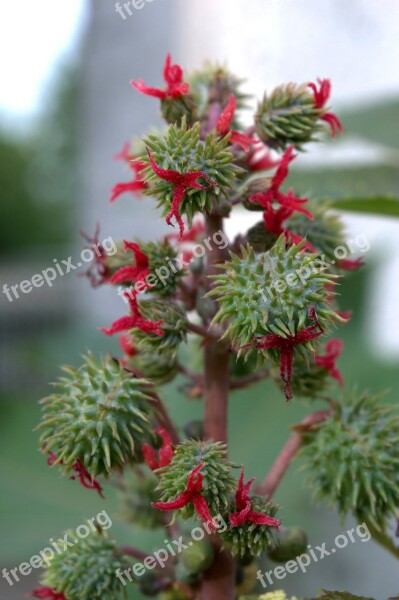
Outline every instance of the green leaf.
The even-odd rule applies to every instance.
[[[347,211],[380,215],[399,217],[399,199],[391,196],[373,196],[366,198],[342,198],[333,201],[332,206],[337,209]]]

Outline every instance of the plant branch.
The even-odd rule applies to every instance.
[[[386,535],[386,533],[378,529],[368,520],[364,518],[364,522],[367,526],[373,539],[395,557],[399,560],[399,547],[394,544],[390,537]]]
[[[202,336],[205,338],[210,339],[217,340],[220,338],[221,334],[220,332],[213,328],[209,328],[190,322],[188,322],[188,329],[192,332]]]
[[[176,445],[180,443],[180,439],[176,429],[163,403],[159,397],[155,392],[151,393],[153,404],[157,411],[159,424],[167,431],[172,441],[173,445]]]
[[[321,410],[310,414],[303,419],[299,425],[293,427],[294,431],[289,438],[277,457],[269,472],[262,483],[257,489],[257,493],[269,497],[273,496],[289,466],[302,445],[303,439],[302,433],[309,431],[320,423],[327,419],[331,413],[325,410]]]
[[[264,369],[251,374],[234,379],[230,383],[230,388],[231,390],[244,388],[251,384],[262,380],[270,376],[270,372],[268,369]]]

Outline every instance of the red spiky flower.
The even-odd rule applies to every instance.
[[[271,203],[269,204],[263,214],[263,218],[266,229],[270,232],[278,236],[282,234],[285,236],[287,243],[291,243],[297,245],[305,240],[303,238],[292,231],[283,226],[284,221],[290,217],[293,213],[294,209],[282,206],[275,211]],[[303,247],[312,252],[316,252],[315,248],[306,240]]]
[[[199,472],[203,467],[205,463],[200,463],[197,467],[193,468],[189,475],[186,486],[186,488],[175,500],[168,502],[160,502],[152,503],[152,506],[163,511],[168,511],[180,509],[192,503],[196,512],[200,518],[208,524],[211,531],[215,531],[216,528],[206,501],[202,493],[203,489],[203,475]]]
[[[148,287],[144,279],[150,274],[149,265],[149,258],[140,248],[139,244],[124,240],[124,248],[125,252],[131,251],[134,255],[135,259],[135,266],[130,265],[122,267],[116,271],[109,281],[112,284],[122,283],[124,282],[131,281],[137,284],[139,282],[144,282],[146,287],[143,290]]]
[[[110,328],[99,328],[104,333],[110,336],[130,329],[137,328],[146,333],[153,333],[160,336],[164,335],[164,333],[160,327],[164,321],[151,321],[143,317],[140,313],[137,301],[136,294],[129,292],[127,292],[123,295],[128,299],[131,313],[131,315],[124,316],[113,322]]]
[[[270,334],[255,337],[251,342],[241,347],[244,348],[252,346],[257,349],[280,349],[280,375],[284,385],[284,391],[286,399],[289,400],[293,397],[291,384],[294,353],[295,346],[306,343],[318,337],[324,332],[318,321],[314,307],[309,307],[309,318],[313,321],[312,325],[302,329],[294,335],[289,335],[285,337],[275,334]]]
[[[229,514],[229,519],[230,523],[233,528],[248,522],[258,525],[267,525],[267,526],[279,528],[280,524],[279,520],[262,513],[256,512],[251,510],[251,502],[249,492],[251,486],[255,478],[251,479],[246,483],[244,485],[244,480],[245,472],[243,466],[242,469],[235,497],[237,512]]]
[[[46,587],[40,587],[32,591],[31,596],[37,598],[41,599],[60,600],[66,600],[66,599],[63,593],[59,593],[55,592],[52,588]]]
[[[270,148],[264,145],[261,140],[255,139],[253,142],[248,154],[245,159],[247,165],[250,171],[253,172],[264,170],[268,170],[272,168],[276,167],[280,164],[280,160],[275,160],[272,155]]]
[[[170,211],[166,217],[166,221],[170,226],[173,216],[175,219],[179,226],[181,240],[184,232],[184,224],[179,211],[180,205],[184,198],[187,189],[208,189],[203,185],[195,181],[200,177],[204,178],[212,187],[217,185],[204,171],[194,171],[183,174],[173,170],[165,169],[159,167],[149,149],[147,147],[147,152],[149,157],[151,166],[155,174],[162,179],[174,185],[174,192]]]
[[[354,260],[348,259],[342,259],[336,262],[336,267],[344,270],[351,271],[355,271],[359,268],[364,264],[363,258],[359,258]]]
[[[94,253],[94,258],[91,265],[83,274],[85,276],[89,279],[90,283],[93,288],[100,286],[108,281],[109,273],[109,269],[106,264],[106,260],[107,254],[105,250],[99,242],[99,237],[100,227],[98,222],[93,237],[91,237],[85,232],[82,229],[80,233],[89,245],[84,247],[91,250],[94,246],[97,250]]]
[[[167,85],[167,89],[163,89],[148,87],[141,79],[137,82],[131,80],[131,85],[138,91],[141,93],[158,98],[162,100],[169,98],[175,99],[181,97],[180,96],[188,94],[189,90],[189,84],[183,82],[183,69],[178,65],[172,65],[171,53],[168,53],[166,59],[163,72],[164,79]]]
[[[119,338],[119,345],[122,350],[124,354],[130,357],[135,356],[138,352],[138,351],[134,344],[128,335],[121,335]]]
[[[111,194],[110,203],[112,203],[120,196],[124,193],[130,192],[136,195],[141,195],[148,187],[142,178],[142,172],[147,166],[135,155],[130,152],[130,144],[126,142],[121,151],[113,157],[117,160],[123,160],[127,162],[131,170],[134,172],[135,176],[132,181],[118,183],[113,188]]]
[[[312,89],[314,98],[314,107],[319,110],[324,109],[327,102],[330,96],[331,90],[331,81],[328,79],[318,79],[319,89],[315,83],[309,83],[308,86]],[[343,129],[341,122],[335,114],[330,112],[324,112],[321,117],[321,119],[327,122],[331,130],[331,136],[334,138],[337,132],[342,133]]]
[[[341,374],[339,370],[336,366],[336,361],[339,357],[341,353],[343,346],[343,342],[338,339],[332,339],[327,342],[325,349],[325,355],[320,355],[316,354],[314,358],[316,365],[321,367],[325,369],[330,373],[331,377],[337,381],[342,388],[343,384],[343,379]]]
[[[74,480],[78,478],[82,486],[88,489],[93,489],[97,491],[100,497],[104,499],[103,490],[101,486],[88,472],[79,459],[78,458],[72,466],[72,471],[77,473],[76,477],[75,475],[70,476],[70,480]],[[65,465],[64,461],[59,461],[54,453],[50,452],[46,463],[50,466],[57,464]]]
[[[250,137],[243,134],[235,130],[230,129],[233,121],[236,108],[236,100],[234,94],[231,94],[227,105],[221,114],[216,125],[216,131],[218,135],[225,136],[230,132],[230,143],[238,145],[242,147],[244,151],[249,151],[251,145],[254,144],[254,140]]]
[[[162,467],[165,467],[169,465],[172,459],[174,453],[172,445],[172,441],[167,431],[163,428],[159,428],[155,431],[162,439],[162,445],[158,452],[158,458],[154,449],[147,443],[143,444],[142,448],[141,448],[145,463],[153,471]]]
[[[297,198],[294,194],[293,190],[291,189],[285,194],[280,191],[281,186],[287,177],[289,172],[288,168],[290,163],[297,155],[293,153],[294,149],[292,145],[287,148],[282,157],[279,165],[274,175],[271,180],[271,185],[267,191],[254,194],[248,199],[253,203],[258,202],[262,207],[266,208],[274,201],[284,207],[304,214],[311,219],[314,218],[312,214],[302,206],[309,200],[306,198]]]

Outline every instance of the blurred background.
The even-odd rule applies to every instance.
[[[110,236],[115,240],[137,234],[148,240],[166,230],[150,203],[126,195],[110,208],[108,197],[114,183],[130,177],[121,164],[111,160],[124,142],[161,123],[157,101],[135,93],[128,81],[141,78],[150,85],[159,85],[166,51],[187,70],[198,68],[207,58],[227,64],[230,69],[247,80],[245,89],[258,97],[280,83],[330,77],[333,83],[332,104],[344,124],[344,137],[308,148],[307,154],[299,157],[290,179],[299,195],[326,196],[399,195],[399,3],[395,1],[351,0],[267,0],[147,0],[141,9],[120,16],[113,0],[42,1],[0,4],[0,283],[14,285],[71,256],[76,259],[83,245],[80,228],[92,235],[98,221],[101,225],[100,239]],[[0,510],[1,516],[0,565],[11,569],[36,554],[67,528],[74,528],[104,508],[115,519],[111,532],[122,541],[131,542],[149,551],[157,546],[157,538],[117,522],[118,503],[113,490],[106,489],[106,505],[97,496],[49,470],[37,449],[38,434],[32,431],[39,419],[38,399],[48,393],[48,381],[56,377],[59,363],[78,364],[85,349],[118,351],[115,342],[97,331],[122,313],[125,307],[112,289],[94,290],[74,272],[10,301],[3,292],[0,298]],[[349,235],[366,234],[371,244],[364,268],[348,276],[341,289],[341,307],[355,311],[350,326],[339,329],[346,346],[340,362],[347,387],[355,382],[371,391],[388,390],[388,399],[397,402],[399,350],[399,221],[381,216],[344,213]],[[287,436],[287,426],[299,420],[308,409],[300,403],[285,404],[277,391],[266,382],[231,398],[231,457],[248,465],[247,472],[261,478]],[[286,592],[312,596],[320,586],[330,589],[342,588],[383,600],[399,590],[398,566],[393,559],[373,543],[355,543],[310,568],[307,575],[291,575],[283,581]],[[328,542],[351,526],[319,507],[314,508],[294,466],[276,495],[288,525],[305,525],[312,545]],[[185,400],[178,390],[180,381],[166,387],[164,398],[179,423],[202,413],[198,402]],[[21,598],[36,585],[37,572],[11,587],[0,577],[0,599]],[[238,215],[227,224],[231,235],[252,219],[251,215]],[[241,441],[251,440],[243,449]]]

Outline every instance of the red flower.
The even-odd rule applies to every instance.
[[[155,450],[147,443],[143,444],[142,451],[146,465],[153,471],[162,467],[165,467],[169,465],[172,459],[174,453],[173,451],[171,439],[167,431],[163,428],[157,428],[156,432],[162,439],[162,446],[158,453],[158,459],[156,456]]]
[[[361,267],[364,263],[362,258],[358,258],[360,259],[352,260],[348,259],[344,259],[337,261],[336,266],[341,269],[349,271],[354,271]]]
[[[113,157],[117,160],[123,160],[127,162],[130,168],[135,174],[135,178],[129,182],[124,182],[116,184],[112,190],[110,202],[112,203],[121,195],[126,192],[130,192],[140,195],[148,186],[142,179],[141,173],[146,167],[145,163],[137,159],[137,157],[129,152],[130,144],[126,143],[120,152]]]
[[[229,514],[229,518],[232,528],[240,526],[247,522],[253,523],[257,525],[267,525],[267,526],[279,528],[280,524],[279,520],[259,512],[255,512],[251,510],[251,502],[249,494],[250,487],[255,479],[254,478],[250,480],[244,485],[244,474],[245,476],[244,468],[243,468],[240,476],[237,490],[235,496],[237,512]]]
[[[73,465],[72,470],[77,473],[77,476],[73,475],[69,478],[72,480],[79,478],[81,485],[87,489],[96,489],[102,499],[103,497],[104,499],[103,490],[101,486],[88,472],[79,459],[77,459]],[[56,455],[52,452],[50,452],[47,461],[48,466],[52,466],[57,463],[63,465],[65,465],[64,461],[58,461]]]
[[[128,356],[135,356],[138,352],[136,348],[130,338],[126,335],[121,335],[119,338],[119,343],[120,347],[124,353]]]
[[[201,493],[203,484],[203,475],[199,472],[205,464],[201,462],[197,467],[193,468],[188,477],[186,488],[175,500],[168,502],[163,502],[151,503],[154,507],[164,511],[175,510],[180,509],[191,503],[193,504],[196,512],[203,521],[207,522],[211,531],[215,531],[216,528],[214,523],[208,506],[205,499]]]
[[[78,458],[71,469],[78,474],[70,477],[71,480],[74,480],[78,478],[82,486],[87,489],[92,489],[97,490],[100,497],[104,499],[103,490],[101,486],[88,472],[84,466]]]
[[[309,83],[308,86],[312,89],[314,97],[314,107],[319,110],[323,109],[330,96],[331,90],[331,81],[328,79],[318,79],[319,88],[318,90],[315,83]],[[336,115],[330,112],[325,112],[320,118],[325,121],[329,124],[331,131],[332,137],[335,137],[337,131],[342,133],[343,129],[342,125],[340,121]]]
[[[145,333],[154,333],[160,336],[165,333],[160,328],[163,322],[162,320],[154,322],[146,319],[140,314],[136,296],[134,293],[125,292],[125,296],[129,301],[130,309],[132,314],[127,316],[122,317],[113,322],[109,329],[104,328],[100,328],[101,331],[107,335],[113,335],[136,327]]]
[[[52,600],[66,600],[66,599],[63,593],[59,593],[55,592],[52,588],[46,587],[36,588],[32,593],[31,596],[37,598],[44,599],[46,598]]]
[[[126,253],[129,250],[133,252],[135,259],[135,266],[126,266],[117,270],[109,280],[111,284],[122,283],[127,281],[131,281],[136,283],[141,282],[145,282],[145,278],[149,275],[149,260],[147,255],[141,251],[140,246],[136,243],[124,240],[124,249]],[[146,288],[148,287],[146,283]]]
[[[335,364],[336,361],[339,357],[343,347],[343,342],[338,339],[332,339],[327,343],[325,349],[326,353],[324,356],[315,354],[315,364],[329,371],[331,377],[338,381],[339,384],[342,388],[343,384],[343,379],[341,374]]]
[[[203,177],[210,185],[214,186],[218,185],[202,171],[195,171],[182,174],[177,171],[164,169],[160,168],[156,163],[151,153],[147,147],[147,152],[150,160],[151,166],[156,175],[167,182],[172,183],[174,187],[174,191],[171,209],[166,218],[167,224],[171,224],[171,220],[174,216],[180,228],[180,239],[182,238],[184,231],[184,224],[179,211],[179,207],[184,198],[186,190],[191,188],[198,189],[206,189],[206,187],[196,181],[198,177]]]
[[[297,245],[305,239],[291,231],[283,227],[283,222],[293,214],[294,209],[282,206],[275,211],[273,208],[272,204],[269,204],[263,214],[263,219],[267,230],[275,235],[279,236],[283,233],[286,239],[287,243],[291,243]],[[304,247],[312,252],[316,252],[315,248],[306,240]]]
[[[97,287],[108,281],[109,271],[105,261],[107,254],[102,246],[99,242],[99,234],[100,228],[98,223],[93,238],[83,231],[80,232],[82,236],[89,244],[86,248],[92,250],[93,246],[98,249],[94,254],[94,260],[88,269],[84,274],[89,280],[92,287]]]
[[[189,90],[189,84],[183,82],[183,69],[178,65],[171,65],[171,54],[168,52],[166,59],[163,74],[164,79],[167,85],[167,89],[163,90],[158,88],[153,88],[146,86],[142,80],[136,82],[131,80],[131,84],[138,92],[151,96],[156,97],[162,100],[169,98],[175,99],[181,97],[180,96],[188,94]]]
[[[246,161],[250,171],[254,172],[262,170],[267,170],[275,167],[280,164],[280,160],[274,160],[271,154],[271,150],[267,147],[259,140],[254,140],[252,146],[249,151]]]
[[[309,199],[295,197],[293,190],[289,190],[286,195],[280,192],[280,188],[288,175],[288,169],[289,163],[297,156],[293,153],[294,147],[290,145],[284,153],[275,174],[272,179],[270,188],[266,192],[253,194],[250,198],[250,202],[258,202],[262,207],[267,208],[269,204],[274,201],[278,203],[282,206],[289,209],[300,212],[306,215],[311,219],[314,218],[312,214],[302,206]]]
[[[250,147],[255,142],[252,138],[240,133],[240,132],[233,130],[229,130],[233,121],[236,108],[236,101],[235,96],[231,94],[227,105],[221,114],[216,125],[216,131],[218,135],[225,136],[229,133],[231,133],[230,138],[230,143],[240,145],[244,151],[249,151]]]
[[[253,346],[257,349],[280,349],[280,375],[284,385],[285,398],[289,401],[292,397],[291,379],[295,345],[306,343],[320,336],[323,332],[323,330],[318,322],[314,307],[309,307],[309,318],[313,321],[312,325],[302,329],[294,335],[283,337],[276,334],[269,334],[257,337],[248,344],[244,345],[243,348]]]
[[[188,242],[196,242],[200,240],[203,236],[205,232],[205,225],[203,220],[199,217],[194,219],[192,226],[180,237],[179,234],[171,233],[166,236],[167,239],[173,239],[177,240],[181,243]]]

